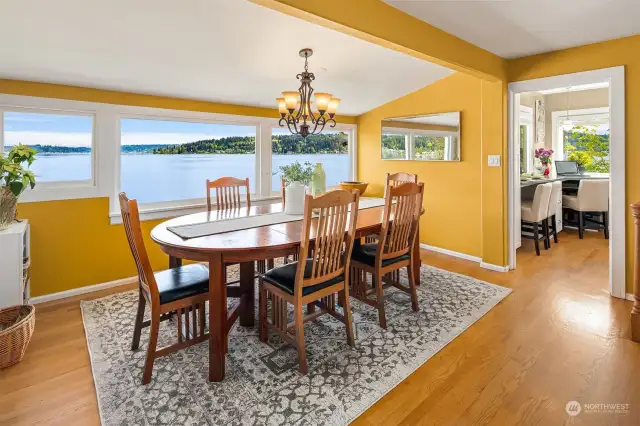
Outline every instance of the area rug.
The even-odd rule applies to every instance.
[[[352,306],[356,348],[347,346],[344,325],[327,314],[304,326],[310,372],[306,376],[299,374],[296,351],[272,333],[267,344],[258,341],[257,327],[240,327],[237,322],[230,334],[225,381],[218,383],[208,382],[208,343],[204,342],[155,361],[151,384],[141,385],[148,333],[143,329],[140,350],[130,351],[137,300],[137,291],[115,294],[101,299],[82,302],[81,306],[101,416],[102,425],[243,425],[264,424],[345,425],[352,421],[507,296],[511,290],[466,276],[422,265],[419,292],[420,312],[411,312],[409,295],[393,288],[385,290],[388,330],[379,328],[377,310],[352,299]],[[175,340],[175,325],[165,321],[160,331],[159,347]],[[230,308],[238,300],[229,298]],[[230,268],[231,276],[238,272]]]

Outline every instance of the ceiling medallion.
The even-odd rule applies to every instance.
[[[301,83],[298,91],[288,91],[282,92],[283,98],[276,98],[281,118],[278,123],[282,128],[286,125],[292,134],[298,134],[305,139],[309,135],[318,134],[322,132],[326,124],[330,124],[330,127],[335,127],[336,123],[334,118],[340,99],[334,98],[330,93],[315,93],[316,111],[312,110],[312,96],[315,90],[311,87],[311,83],[315,78],[314,74],[308,71],[308,59],[313,53],[312,49],[305,48],[299,51],[299,55],[305,59],[304,71],[296,76]]]

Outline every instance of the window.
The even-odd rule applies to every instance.
[[[121,123],[120,188],[131,198],[137,199],[139,203],[157,203],[206,198],[205,181],[225,176],[248,177],[250,181],[251,192],[255,192],[256,184],[256,126],[218,124],[132,118],[122,118]]]
[[[382,136],[382,159],[407,159],[407,144],[408,134],[383,131]]]
[[[280,183],[281,179],[278,167],[298,161],[302,163],[309,162],[313,164],[321,163],[325,172],[327,186],[336,186],[342,181],[350,180],[350,159],[348,149],[349,138],[347,133],[336,131],[326,131],[321,134],[308,136],[305,141],[298,135],[292,135],[287,129],[275,128],[272,132],[272,191],[277,193],[280,189]]]
[[[533,108],[522,105],[521,104],[519,112],[519,122],[520,124],[519,139],[520,174],[531,173],[533,166]]]
[[[252,203],[274,198],[279,192],[280,176],[272,174],[281,166],[297,160],[323,164],[327,177],[327,185],[334,186],[344,180],[351,180],[355,174],[356,162],[354,157],[355,125],[341,124],[305,141],[278,126],[278,119],[271,118],[131,106],[0,94],[0,153],[19,143],[35,147],[38,153],[31,168],[37,176],[36,188],[22,193],[19,203],[99,197],[109,197],[109,213],[112,223],[121,223],[117,193],[122,191],[139,202],[142,220],[169,217],[204,209],[206,196],[205,181],[225,176],[249,178]]]
[[[553,112],[552,119],[554,130],[552,134],[552,144],[554,151],[554,158],[563,160],[576,161],[580,167],[584,167],[585,171],[593,173],[610,173],[609,133],[610,128],[609,107],[575,110],[565,111],[559,111]]]
[[[422,160],[445,160],[445,155],[446,149],[449,145],[448,141],[451,137],[416,134],[412,136],[413,144],[413,155],[411,159]]]
[[[37,151],[36,160],[31,167],[36,176],[38,184],[56,182],[93,182],[93,157],[92,153],[93,137],[93,116],[52,113],[4,111],[3,120],[4,152],[8,151],[11,147],[20,144],[28,145]]]

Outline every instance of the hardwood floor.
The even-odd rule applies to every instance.
[[[512,425],[535,424],[640,425],[640,345],[630,341],[629,322],[631,303],[609,297],[606,291],[608,271],[607,241],[599,234],[587,232],[584,240],[578,240],[577,232],[565,231],[559,234],[560,242],[536,257],[532,241],[525,241],[517,256],[518,269],[509,273],[487,271],[474,263],[430,252],[422,252],[424,263],[512,288],[514,292],[355,421],[354,425],[407,425],[426,424],[471,425],[481,424]],[[0,372],[0,424],[15,425],[38,424],[92,425],[99,423],[96,397],[78,301],[87,294],[64,302],[38,306],[36,332],[23,362]],[[607,403],[630,404],[627,414],[586,413],[585,404],[602,404]],[[564,408],[571,399],[582,403],[582,412],[576,417],[568,416]],[[91,297],[101,297],[124,288],[98,292]]]

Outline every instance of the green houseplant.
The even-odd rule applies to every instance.
[[[306,191],[306,187],[313,178],[314,174],[314,170],[311,162],[305,162],[304,165],[297,161],[288,165],[280,166],[279,169],[283,176],[286,183],[285,192],[285,213],[290,214],[302,214],[304,207],[304,199]]]
[[[0,229],[5,229],[12,223],[16,216],[16,207],[18,198],[27,187],[33,188],[36,183],[34,173],[28,169],[34,161],[37,151],[25,145],[20,144],[11,148],[5,158],[4,154],[0,156]]]
[[[568,155],[567,158],[570,161],[574,161],[577,163],[579,172],[583,174],[586,169],[586,167],[592,164],[592,157],[587,152],[583,151],[572,150]]]

